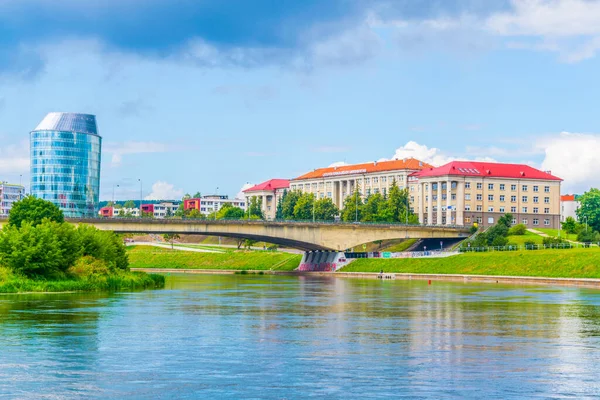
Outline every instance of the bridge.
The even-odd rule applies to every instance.
[[[306,222],[237,220],[233,221],[223,220],[167,219],[116,219],[68,219],[68,222],[76,224],[83,223],[93,225],[99,229],[113,231],[117,233],[142,234],[193,234],[247,239],[266,242],[307,251],[321,250],[326,251],[342,251],[374,241],[413,238],[425,239],[430,238],[442,239],[468,237],[470,228],[464,227],[388,224],[352,223],[320,223]]]

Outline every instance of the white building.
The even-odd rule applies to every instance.
[[[574,195],[562,195],[560,200],[561,214],[561,222],[565,221],[567,217],[571,217],[578,221],[578,219],[576,214],[576,210],[580,207],[579,197],[581,196],[573,194]]]
[[[0,216],[8,216],[14,202],[18,201],[24,198],[25,194],[25,188],[21,185],[11,184],[4,182],[0,182],[0,197],[1,201],[0,206]]]
[[[205,216],[221,209],[226,204],[230,204],[234,207],[240,208],[246,212],[246,200],[242,199],[229,199],[227,195],[208,195],[201,198],[196,198],[184,199],[184,211],[195,209]]]
[[[277,205],[279,201],[283,196],[285,192],[290,186],[289,180],[285,179],[272,179],[244,190],[244,194],[246,198],[246,202],[249,202],[252,197],[256,197],[260,199],[261,207],[265,219],[270,220],[275,219],[276,215]]]

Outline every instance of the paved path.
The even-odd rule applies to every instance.
[[[183,251],[196,252],[203,253],[223,253],[223,251],[215,250],[211,250],[194,248],[175,246],[172,248],[170,244],[165,244],[149,242],[135,242],[131,243],[127,243],[128,246],[137,246],[135,245],[150,246],[169,249]]]

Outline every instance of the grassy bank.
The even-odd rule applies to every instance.
[[[298,267],[301,259],[300,255],[286,253],[263,251],[229,251],[222,253],[206,253],[190,252],[153,247],[139,246],[132,246],[128,248],[129,264],[131,268],[162,268],[185,269],[211,269],[216,270],[220,269],[243,270],[293,270]]]
[[[578,278],[600,278],[600,251],[596,248],[585,249],[523,251],[509,252],[470,253],[444,258],[398,259],[359,259],[342,269],[343,272],[380,272],[383,268],[385,272],[410,273],[445,274],[491,275]]]
[[[83,291],[87,292],[96,291],[115,291],[149,289],[161,288],[164,287],[165,279],[163,275],[121,271],[110,274],[99,274],[95,273],[82,275],[68,275],[58,278],[36,279],[32,279],[17,275],[8,269],[0,267],[0,293],[48,292],[64,292]]]

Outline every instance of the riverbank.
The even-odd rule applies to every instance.
[[[106,291],[140,290],[145,289],[159,289],[164,287],[166,278],[162,275],[140,272],[130,272],[120,271],[108,274],[94,273],[88,273],[80,275],[65,275],[59,278],[35,279],[28,278],[14,274],[13,272],[6,268],[0,267],[0,293],[4,294],[13,293],[51,292],[55,293],[62,292],[83,292]]]
[[[556,249],[529,251],[474,253],[468,253],[446,258],[385,259],[358,259],[339,271],[343,272],[372,272],[376,273],[382,270],[386,273],[439,274],[497,276],[543,277],[548,278],[600,278],[600,251],[596,248],[582,248],[576,249],[560,250]]]
[[[238,251],[230,250],[220,253],[200,253],[181,251],[154,247],[130,246],[127,251],[130,267],[134,269],[141,269],[150,270],[159,268],[172,270],[187,269],[214,270],[235,270],[239,271],[256,270],[264,271],[268,270],[291,271],[299,267],[302,255],[267,251]]]

